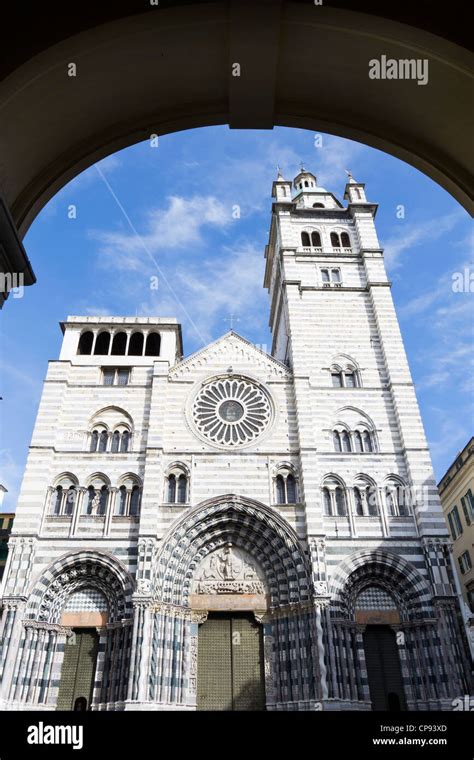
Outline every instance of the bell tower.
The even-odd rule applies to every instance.
[[[397,473],[416,494],[412,499],[415,530],[444,536],[446,531],[440,510],[429,452],[384,263],[384,258],[375,227],[377,204],[367,200],[364,183],[357,182],[349,171],[344,194],[345,205],[331,192],[318,184],[316,175],[302,167],[292,182],[293,192],[289,198],[290,183],[280,173],[273,185],[272,213],[268,243],[265,250],[266,264],[264,285],[269,291],[272,355],[292,368],[304,492],[309,529],[329,536],[335,529],[335,522],[324,519],[324,506],[321,502],[320,478],[335,468],[335,456],[349,479],[364,471],[381,485],[391,473]],[[378,512],[380,534],[389,538],[396,527],[385,503]],[[351,426],[371,430],[373,449],[365,450],[358,437],[352,440]],[[348,508],[348,537],[360,534],[362,526]],[[336,535],[341,536],[342,526],[336,526]]]

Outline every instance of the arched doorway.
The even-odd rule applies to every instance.
[[[192,608],[207,611],[206,620],[199,625],[198,641],[197,692],[197,710],[261,710],[265,708],[264,657],[264,632],[261,619],[268,606],[268,591],[265,574],[259,562],[245,550],[228,541],[221,547],[212,551],[200,561],[195,571],[189,601]]]
[[[250,499],[228,494],[205,502],[186,514],[173,525],[165,539],[154,570],[155,598],[152,621],[151,662],[149,700],[161,704],[185,705],[191,709],[234,710],[264,709],[311,709],[321,699],[316,627],[312,596],[313,592],[308,560],[292,528],[276,511]],[[164,635],[172,636],[171,657],[163,652]],[[171,672],[173,676],[173,690],[168,687]],[[132,698],[139,698],[137,689]]]

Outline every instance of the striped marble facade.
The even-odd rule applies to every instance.
[[[173,319],[149,317],[67,317],[60,359],[49,363],[21,490],[3,583],[0,628],[1,708],[55,710],[65,648],[74,631],[67,615],[106,615],[106,622],[97,625],[99,645],[91,708],[98,710],[196,709],[199,628],[208,612],[196,606],[193,585],[199,564],[213,552],[231,544],[259,565],[265,578],[266,602],[252,612],[262,625],[266,703],[270,710],[371,710],[364,646],[364,624],[358,619],[358,599],[390,599],[405,691],[407,709],[451,709],[452,700],[469,693],[468,655],[453,578],[449,540],[440,508],[429,453],[374,224],[376,205],[366,201],[364,185],[349,179],[344,205],[303,170],[292,185],[279,176],[273,187],[273,214],[266,256],[265,284],[270,294],[271,355],[232,331],[187,358],[182,357],[180,325]],[[192,402],[203,385],[217,379],[238,377],[263,390],[271,408],[270,421],[248,446],[215,445],[195,428]],[[159,356],[77,353],[82,334],[92,332],[95,346],[102,331],[125,333],[128,346],[135,332],[160,334]],[[372,450],[335,451],[333,432],[338,426],[349,434],[356,423],[371,433]],[[356,387],[333,386],[332,368],[348,364],[357,376]],[[393,514],[387,490],[393,482],[409,496],[407,510]],[[281,473],[294,479],[295,499],[280,504],[276,479]],[[169,478],[176,472],[187,479],[181,501],[170,497]],[[131,370],[127,384],[106,385],[104,369]],[[114,429],[128,431],[128,450],[112,452],[110,442]],[[105,451],[91,451],[92,432],[100,426],[110,440]],[[358,488],[368,489],[375,502],[372,512],[357,510]],[[133,486],[140,489],[139,513],[125,509]],[[340,269],[341,282],[326,287],[324,270]],[[318,232],[321,245],[307,246],[301,233]],[[331,233],[348,233],[350,245],[335,246]],[[324,499],[324,488],[331,490],[332,514]],[[336,488],[344,495],[343,509],[337,508]]]

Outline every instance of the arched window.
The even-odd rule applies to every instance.
[[[131,492],[130,505],[130,516],[136,516],[139,514],[140,500],[140,489],[138,485],[134,485]]]
[[[296,479],[292,472],[291,472],[286,469],[282,469],[275,478],[275,495],[277,504],[293,504],[297,503],[297,498]]]
[[[125,355],[126,349],[127,338],[127,334],[123,331],[115,334],[113,339],[111,353],[113,355]]]
[[[363,434],[363,438],[364,450],[367,452],[372,452],[373,450],[373,446],[371,434],[367,431],[366,430]]]
[[[363,500],[361,490],[357,487],[355,487],[354,490],[355,510],[357,515],[362,516],[364,515],[363,502]]]
[[[98,451],[101,452],[106,452],[107,448],[108,436],[107,430],[103,430],[100,434],[99,438]]]
[[[130,435],[129,431],[126,430],[121,434],[120,453],[124,453],[128,452],[129,447]]]
[[[405,516],[409,515],[409,510],[407,501],[405,497],[405,488],[400,483],[393,481],[386,486],[385,493],[386,500],[388,511],[391,516]]]
[[[377,516],[378,514],[377,492],[375,487],[369,486],[367,489],[366,493],[368,512],[370,516]]]
[[[349,434],[346,430],[341,433],[342,446],[342,450],[346,453],[351,452],[351,442]]]
[[[64,514],[69,516],[73,514],[76,497],[76,489],[74,485],[71,485],[68,490],[66,494],[66,500],[64,508]]]
[[[357,453],[361,453],[364,451],[363,446],[361,433],[358,431],[354,432],[355,450]]]
[[[112,438],[111,451],[112,453],[116,453],[119,452],[120,442],[120,440],[121,436],[119,431],[114,431]]]
[[[184,504],[188,503],[190,495],[189,490],[190,481],[186,467],[177,462],[176,464],[171,466],[168,472],[165,483],[165,499],[168,503],[175,504]]]
[[[95,509],[96,495],[96,491],[92,485],[87,488],[87,499],[85,503],[85,510],[86,514],[90,515],[94,513]]]
[[[276,483],[276,488],[277,504],[285,504],[285,489],[284,480],[282,475],[277,475],[275,483]]]
[[[157,332],[153,332],[148,334],[146,342],[145,356],[159,356],[160,352],[160,336]]]
[[[63,494],[63,489],[61,485],[58,485],[55,490],[55,495],[53,507],[53,515],[60,515],[61,513],[62,502]]]
[[[126,516],[127,496],[127,489],[123,484],[119,489],[117,505],[117,511],[118,515],[122,516]]]
[[[77,354],[82,355],[90,355],[92,352],[93,340],[94,336],[92,331],[87,331],[82,333],[79,340]]]
[[[332,504],[330,490],[326,487],[324,488],[323,489],[323,498],[324,512],[326,516],[331,516],[332,514]]]
[[[168,503],[175,503],[176,499],[176,478],[174,474],[170,474],[168,477]]]
[[[331,231],[330,236],[331,244],[334,248],[338,248],[341,247],[339,236],[337,233]]]
[[[314,203],[312,207],[315,208],[324,208],[324,204],[322,203]]]
[[[341,241],[342,247],[346,248],[350,248],[351,244],[349,236],[347,232],[342,232],[340,237]]]
[[[309,187],[309,184],[307,180],[304,181],[304,186],[307,187]]]
[[[343,490],[340,486],[337,486],[335,490],[335,498],[337,513],[338,516],[345,516],[347,512],[345,494]]]
[[[109,492],[108,488],[105,484],[100,490],[100,496],[98,505],[97,514],[102,515],[106,514]]]
[[[90,452],[96,452],[98,447],[99,437],[99,432],[95,429],[92,433],[91,437],[90,446]]]
[[[296,504],[296,484],[294,476],[291,473],[287,475],[286,481],[287,499],[287,503],[292,504]]]
[[[177,492],[177,503],[186,503],[187,497],[187,480],[186,475],[182,474],[178,477]]]
[[[107,355],[109,351],[110,341],[110,334],[108,331],[104,331],[98,334],[96,341],[94,351],[94,355]]]
[[[341,371],[339,369],[333,368],[331,372],[331,378],[333,387],[343,387],[343,375]]]
[[[311,234],[311,245],[314,247],[321,247],[321,240],[320,233],[314,230]]]
[[[333,436],[334,450],[337,452],[342,452],[342,448],[341,441],[340,433],[337,431],[333,431]]]
[[[310,247],[311,243],[310,241],[310,237],[308,232],[302,232],[301,236],[302,244],[303,247]]]
[[[356,377],[356,373],[352,370],[346,370],[345,374],[344,372],[345,378],[345,386],[351,388],[353,388],[357,386]]]
[[[128,352],[128,355],[133,356],[142,356],[143,352],[144,338],[143,333],[139,332],[134,332],[131,337],[130,340]]]

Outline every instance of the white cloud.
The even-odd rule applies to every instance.
[[[122,270],[136,271],[147,270],[154,264],[153,255],[158,252],[202,245],[203,241],[202,234],[204,228],[224,228],[232,223],[231,207],[225,205],[214,196],[194,196],[190,198],[171,196],[168,200],[168,206],[163,209],[156,208],[149,211],[146,217],[145,231],[141,232],[127,229],[123,231],[97,231],[89,233],[100,242],[100,264],[105,267]]]
[[[148,299],[139,306],[140,313],[176,315],[191,338],[204,345],[230,328],[228,319],[232,313],[236,319],[234,329],[243,333],[258,330],[264,331],[266,327],[267,295],[263,288],[264,261],[262,251],[249,243],[245,243],[234,248],[222,247],[219,259],[212,257],[185,266],[180,265],[172,272],[167,269],[167,278],[173,282],[173,291],[179,294],[179,304],[164,285],[157,291],[155,296]]]

